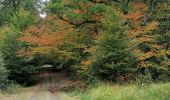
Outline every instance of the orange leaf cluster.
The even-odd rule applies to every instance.
[[[142,13],[140,12],[136,12],[134,13],[128,14],[123,17],[127,19],[129,20],[140,21],[142,16]]]
[[[81,64],[85,65],[89,65],[93,62],[90,60],[84,60],[86,61],[82,61]]]
[[[81,10],[79,9],[77,9],[72,11],[76,14],[80,14],[81,12]]]
[[[23,50],[18,51],[18,55],[32,55],[38,52],[39,53],[46,54],[48,53],[59,44],[63,42],[66,34],[67,32],[72,31],[72,29],[67,27],[71,27],[67,25],[63,21],[59,20],[54,16],[47,16],[47,17],[44,22],[39,24],[40,25],[32,26],[31,26],[21,33],[21,37],[17,40],[28,43],[30,44],[29,49],[29,51]],[[56,25],[58,28],[60,29],[56,29]]]
[[[134,4],[134,8],[137,10],[142,10],[140,11],[144,10],[147,10],[149,6],[146,4],[142,2],[137,2]]]
[[[143,60],[153,57],[155,54],[155,52],[151,52],[153,51],[149,52],[148,52],[139,57],[139,60]]]
[[[58,41],[62,41],[63,40],[63,36],[59,34],[57,37],[57,35],[49,34],[40,34],[42,35],[34,36],[23,36],[18,40],[25,42],[38,45],[47,46],[51,46],[56,44],[60,42]]]
[[[31,56],[33,54],[30,52],[26,52],[26,50],[25,49],[21,49],[17,52],[18,56]]]
[[[135,3],[134,4],[134,9],[135,11],[128,14],[125,14],[123,17],[128,20],[129,23],[128,23],[131,28],[127,32],[127,36],[135,41],[135,42],[130,45],[137,45],[141,43],[147,43],[152,44],[152,48],[158,47],[159,46],[155,46],[155,38],[156,36],[149,34],[148,33],[153,31],[158,27],[159,23],[155,21],[153,21],[149,23],[146,25],[141,25],[142,19],[144,15],[143,12],[147,10],[148,7],[149,6],[141,2],[137,2]],[[150,58],[154,56],[159,52],[155,51],[156,49],[151,50],[147,52],[143,51],[138,48],[135,50],[134,51],[136,54],[140,54],[138,58],[139,62],[140,61],[138,65],[142,67],[146,67],[147,66],[145,62],[145,60]]]

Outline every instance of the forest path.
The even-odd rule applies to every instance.
[[[43,72],[36,75],[35,76],[34,78],[39,82],[35,85],[31,87],[20,89],[19,93],[14,94],[10,95],[7,95],[0,97],[0,100],[79,100],[81,99],[75,98],[73,98],[69,96],[64,92],[63,91],[73,87],[77,85],[81,85],[82,83],[78,81],[74,82],[68,79],[68,78],[65,74],[61,73],[50,72],[46,71],[48,72]]]
[[[34,91],[30,99],[31,100],[58,100],[55,94],[54,95],[55,91],[55,87],[54,83],[55,84],[54,82],[55,78],[55,74],[53,73],[49,73],[45,72],[41,74],[40,75],[39,77],[41,80],[37,89],[37,90]]]

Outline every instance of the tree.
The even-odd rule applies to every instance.
[[[69,35],[69,38],[66,38],[66,42],[61,45],[61,47],[65,47],[66,43],[68,43],[70,43],[69,48],[63,48],[65,55],[69,53],[73,54],[77,54],[79,56],[75,56],[71,55],[73,64],[66,64],[73,66],[70,68],[76,72],[82,72],[82,74],[84,69],[92,70],[91,69],[91,67],[87,67],[86,64],[89,65],[94,64],[93,68],[98,71],[94,71],[95,73],[99,75],[103,73],[98,70],[105,70],[103,69],[109,70],[108,65],[112,66],[113,70],[108,71],[108,76],[110,76],[106,78],[111,78],[116,81],[117,76],[113,77],[113,74],[118,73],[126,69],[127,68],[120,70],[118,64],[128,62],[127,66],[133,65],[132,62],[129,62],[131,60],[122,61],[122,62],[117,60],[119,60],[127,54],[129,53],[128,57],[126,58],[133,59],[132,55],[130,55],[130,51],[126,50],[125,49],[126,45],[128,48],[127,44],[123,44],[126,40],[126,36],[124,36],[122,31],[119,31],[124,28],[115,27],[118,25],[119,26],[123,25],[123,22],[118,24],[115,24],[120,21],[119,14],[122,10],[115,10],[118,8],[112,8],[115,2],[119,4],[120,4],[124,3],[120,1],[103,0],[99,1],[91,0],[81,0],[65,1],[61,0],[57,1],[58,0],[53,0],[49,3],[48,7],[48,11],[53,14],[57,16],[57,18],[61,20],[67,24],[72,26],[73,31],[69,32],[74,34]],[[96,53],[95,56],[97,56],[95,61],[94,62],[89,60],[90,57],[93,56],[91,49],[95,47],[95,46],[100,47],[96,49]],[[113,54],[109,56],[106,56],[106,58],[98,57],[106,53]],[[111,48],[113,49],[107,51],[107,47],[103,50],[99,50],[105,48],[104,43]],[[112,45],[109,45],[109,43],[113,43],[113,41],[122,44],[120,46],[116,43]],[[106,60],[110,57],[112,58],[116,57],[117,55],[117,58],[108,61]],[[74,42],[73,40],[73,36],[77,36],[78,35]],[[116,50],[112,51],[117,45],[119,47]],[[112,65],[110,64],[115,62],[118,61],[116,65]],[[130,1],[126,1],[127,6],[129,2]],[[117,72],[113,73],[116,68]],[[107,67],[103,67],[106,63]],[[121,57],[118,53],[122,54],[122,56]],[[96,40],[100,42],[95,43]],[[101,63],[99,63],[99,58],[101,61]],[[66,57],[64,56],[66,60],[67,59],[67,55]],[[75,58],[79,58],[76,61]],[[90,62],[91,63],[86,63],[86,62]],[[87,37],[87,42],[86,40]],[[103,39],[98,39],[101,38]],[[103,60],[103,65],[102,63]],[[123,69],[123,64],[122,67]]]
[[[137,72],[137,67],[135,67],[135,57],[133,53],[132,55],[132,50],[128,43],[129,42],[127,38],[123,34],[121,30],[122,30],[119,26],[119,25],[115,24],[117,25],[106,26],[109,27],[110,27],[110,29],[104,32],[100,37],[97,44],[97,47],[94,54],[95,55],[95,59],[93,63],[92,64],[93,73],[94,73],[100,77],[101,78],[107,79],[115,81],[115,82],[120,81],[120,76],[126,76],[129,74],[133,74],[135,75],[136,70]]]
[[[149,19],[146,24],[145,21],[145,16],[143,17],[144,14],[147,10],[149,6],[147,4],[143,3],[139,2],[141,3],[135,3],[136,6],[134,6],[135,10],[135,11],[132,12],[124,15],[128,22],[129,27],[131,27],[128,32],[127,30],[127,36],[132,39],[134,40],[133,46],[134,45],[138,46],[137,47],[135,51],[138,55],[139,53],[138,60],[139,60],[138,65],[139,69],[141,69],[143,74],[144,72],[145,74],[145,70],[149,70],[149,71],[151,74],[153,79],[156,80],[168,80],[165,77],[169,77],[169,60],[168,56],[169,54],[169,50],[166,50],[164,46],[165,45],[160,44],[158,39],[164,35],[161,35],[165,32],[161,31],[160,31],[161,33],[160,35],[157,30],[160,30],[160,23],[159,20],[153,19],[149,21]],[[152,11],[152,16],[150,16],[151,18],[154,14]],[[161,78],[163,77],[166,79]],[[162,37],[161,39],[163,40]]]
[[[30,57],[34,57],[37,54],[43,55],[49,62],[59,66],[56,68],[66,69],[80,76],[82,73],[86,73],[87,77],[90,73],[92,76],[96,75],[101,78],[110,79],[117,81],[121,77],[125,77],[131,75],[132,78],[137,69],[141,74],[145,74],[146,69],[151,73],[152,78],[156,80],[169,75],[169,38],[165,38],[169,36],[169,28],[167,23],[166,25],[166,32],[162,29],[165,29],[162,23],[167,19],[167,6],[164,0],[159,1],[151,0],[83,0],[74,0],[70,1],[66,0],[52,0],[48,3],[47,8],[48,14],[47,18],[43,20],[43,22],[21,29],[26,29],[20,34],[21,36],[18,40],[25,43],[25,46],[18,51],[22,56],[29,55]],[[162,12],[163,17],[159,16],[155,13]],[[159,4],[166,5],[166,7],[159,6]],[[137,56],[137,57],[132,54],[133,51]],[[163,11],[157,9],[164,9]],[[106,75],[109,77],[102,77]],[[20,24],[14,26],[20,25]]]
[[[2,56],[4,60],[4,66],[9,72],[10,73],[8,77],[11,81],[12,80],[22,83],[26,83],[28,80],[31,72],[33,72],[35,68],[34,69],[33,65],[29,64],[31,60],[26,57],[22,57],[18,56],[18,51],[21,50],[19,49],[25,45],[17,40],[20,36],[20,32],[30,25],[32,22],[31,12],[30,14],[29,11],[26,11],[22,9],[17,12],[11,17],[11,23],[7,26],[2,29],[3,36],[2,41]]]
[[[33,5],[37,2],[34,2],[34,0],[1,0],[0,3],[0,25],[6,24],[10,22],[10,19],[11,15],[17,11],[22,8],[25,10],[29,10],[32,14],[35,14],[36,10],[35,6]]]

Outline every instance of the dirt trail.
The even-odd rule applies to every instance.
[[[50,74],[49,78],[50,84],[49,91],[51,94],[51,100],[57,100],[57,98],[55,94],[56,90],[55,89],[55,80],[54,79],[55,75]]]
[[[46,72],[42,73],[39,77],[41,79],[39,83],[39,85],[37,89],[38,90],[35,90],[30,99],[31,100],[41,100],[40,97],[41,99],[43,95],[46,94],[48,95],[45,97],[49,99],[47,100],[59,100],[56,95],[56,85],[57,83],[55,82],[59,81],[55,78],[59,76],[55,73],[51,72]]]
[[[35,91],[31,97],[30,100],[36,100],[37,95],[39,94],[42,88],[43,84],[43,82],[40,82],[39,86],[38,87],[36,91],[35,89]],[[45,74],[39,75],[45,77],[42,75],[44,75]]]
[[[49,72],[45,72],[41,74],[40,74],[39,78],[40,78],[39,86],[38,86],[37,90],[34,91],[30,99],[31,100],[39,100],[39,97],[42,96],[43,92],[45,91],[49,91],[50,93],[49,88],[51,88],[51,84],[53,83],[51,83],[53,79],[52,78],[51,74]],[[58,99],[54,99],[52,100],[56,100]]]
[[[11,95],[7,95],[0,97],[0,100],[81,100],[77,98],[75,98],[68,96],[66,92],[63,92],[71,88],[77,87],[78,86],[82,87],[85,85],[82,82],[78,81],[73,81],[69,80],[69,79],[66,74],[60,73],[51,72],[46,71],[38,74],[32,77],[34,78],[39,82],[34,86],[26,88],[22,88],[18,93]]]

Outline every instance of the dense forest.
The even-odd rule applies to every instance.
[[[83,80],[88,84],[92,84],[99,81],[107,82],[108,81],[115,84],[122,84],[165,83],[170,81],[170,0],[49,0],[48,2],[44,2],[41,0],[0,0],[0,89],[3,90],[7,89],[12,84],[19,84],[24,86],[28,86],[30,82],[30,76],[38,71],[42,65],[47,64],[54,66],[57,71],[62,71],[73,78]],[[103,99],[86,99],[89,100],[105,100]],[[43,18],[39,15],[43,13]],[[107,100],[113,100],[111,99],[104,99]],[[128,100],[134,100],[133,98]]]

